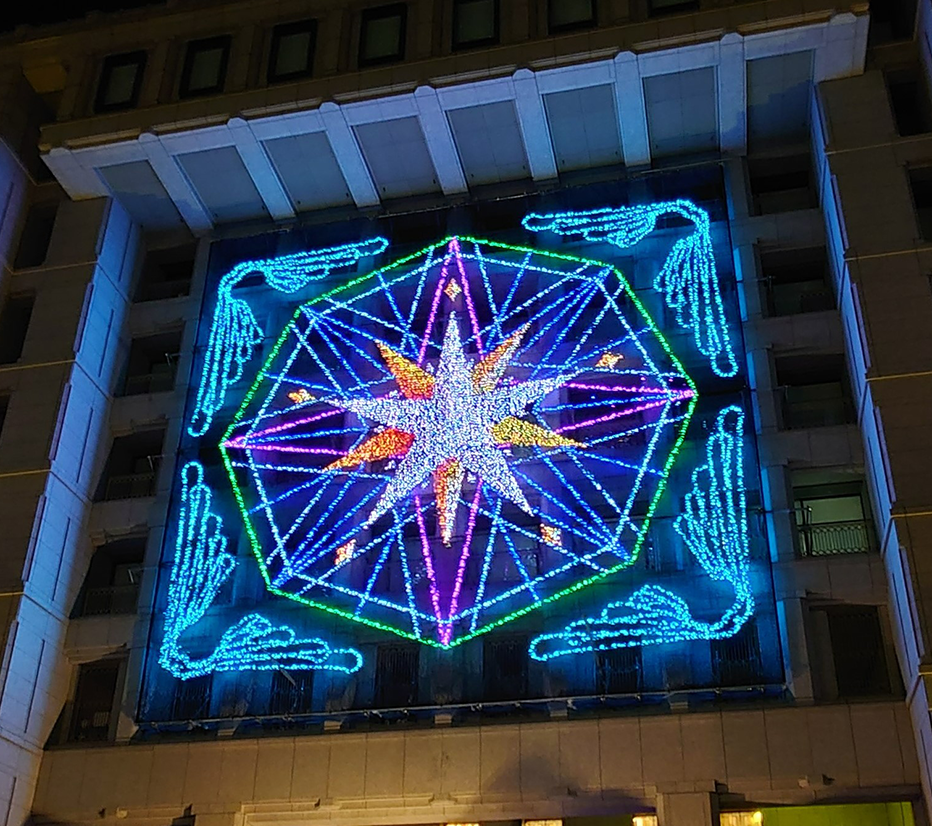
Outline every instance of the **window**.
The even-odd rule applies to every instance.
[[[811,160],[808,153],[788,156],[748,159],[748,168],[753,214],[767,214],[814,208],[818,205],[812,179]]]
[[[106,501],[154,496],[161,456],[164,434],[164,430],[148,430],[114,438],[97,496],[98,501]]]
[[[10,395],[0,395],[0,435],[2,435],[3,428],[8,411],[10,399]]]
[[[751,619],[734,636],[711,641],[710,648],[714,685],[721,687],[743,687],[759,684],[762,680],[762,665],[759,639],[756,623]]]
[[[760,271],[767,315],[771,317],[829,310],[835,308],[835,300],[829,277],[829,269],[825,248],[762,251],[760,255]]]
[[[274,673],[272,678],[269,702],[269,713],[275,715],[283,715],[309,713],[312,709],[314,671],[289,671],[279,670]]]
[[[794,474],[793,485],[794,506],[797,535],[797,550],[800,556],[820,556],[866,552],[876,549],[875,536],[863,479],[852,480],[850,475],[834,479],[830,473],[816,471],[823,479],[813,478],[813,471],[801,471]]]
[[[597,689],[600,694],[623,694],[638,693],[642,686],[642,660],[640,647],[628,647],[618,649],[596,652],[596,669]]]
[[[210,712],[212,685],[212,673],[187,680],[177,680],[175,684],[175,691],[172,699],[171,718],[178,721],[203,719],[210,716]]]
[[[121,662],[113,660],[105,660],[79,665],[70,734],[71,741],[104,741],[109,739],[110,734]]]
[[[595,0],[548,0],[548,26],[550,34],[582,28],[596,26],[596,15]]]
[[[787,356],[776,359],[776,377],[782,397],[782,416],[784,429],[809,428],[847,424],[855,422],[854,407],[850,395],[843,355],[837,354],[812,354],[796,356]]]
[[[17,362],[21,357],[33,310],[34,298],[31,294],[22,294],[9,296],[0,311],[0,364],[9,364]]]
[[[669,14],[699,10],[699,0],[648,0],[649,12],[651,16],[656,16],[664,14]]]
[[[222,92],[227,68],[231,40],[230,36],[224,35],[190,42],[187,47],[178,95],[183,98]]]
[[[104,59],[98,84],[94,106],[95,112],[104,112],[132,108],[137,104],[147,57],[144,51],[109,56]]]
[[[923,72],[917,65],[885,72],[885,77],[889,100],[899,136],[910,136],[932,132],[932,111],[927,83]]]
[[[19,239],[19,243],[13,265],[15,270],[40,266],[45,262],[53,230],[57,208],[57,204],[38,204],[30,207],[24,226]]]
[[[407,16],[407,7],[403,4],[393,4],[364,10],[362,14],[359,51],[359,66],[368,66],[397,61],[404,59]]]
[[[294,80],[312,75],[316,42],[317,20],[306,20],[275,26],[272,32],[271,47],[268,70],[268,83]]]
[[[524,635],[509,637],[485,637],[483,647],[483,672],[484,700],[491,701],[519,700],[527,695],[527,639]]]
[[[113,540],[98,547],[92,557],[75,612],[75,616],[94,616],[136,613],[147,537],[143,535]]]
[[[375,682],[375,705],[379,708],[402,708],[415,704],[418,696],[418,679],[420,646],[416,644],[390,644],[378,646]]]
[[[174,387],[177,362],[181,345],[181,330],[132,339],[122,391],[125,396],[171,391]]]
[[[823,609],[827,618],[838,698],[850,698],[891,694],[891,684],[879,614],[877,606],[861,605],[833,605]]]
[[[452,45],[454,50],[496,44],[499,40],[499,7],[498,0],[454,0],[453,15]]]
[[[925,240],[932,241],[932,167],[908,168],[908,179],[914,205],[920,237]]]
[[[171,249],[154,251],[147,254],[135,295],[136,301],[144,301],[174,298],[188,295],[194,264],[194,249],[189,246]]]

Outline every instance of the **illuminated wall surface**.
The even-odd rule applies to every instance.
[[[211,680],[213,701],[197,715],[268,714],[269,683],[279,671],[317,673],[300,713],[384,706],[384,664],[401,655],[415,681],[405,706],[562,696],[634,695],[719,687],[777,691],[782,678],[767,548],[759,512],[760,484],[729,235],[715,171],[653,178],[651,192],[617,183],[383,221],[353,221],[214,244],[166,541],[140,718],[157,721],[178,717],[179,681]]]

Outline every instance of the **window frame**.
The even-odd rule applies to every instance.
[[[668,6],[654,7],[654,0],[647,0],[647,10],[649,19],[668,15],[681,14],[693,12],[700,10],[700,0],[681,0]]]
[[[187,99],[222,93],[226,84],[226,80],[232,41],[232,36],[228,34],[207,37],[188,41],[185,48],[185,55],[178,90],[178,98]],[[218,47],[222,49],[217,81],[215,85],[195,90],[190,89],[191,75],[195,58],[199,52],[212,50]]]
[[[493,33],[490,37],[467,41],[458,41],[457,36],[457,17],[460,7],[476,0],[453,0],[451,22],[451,50],[455,52],[464,51],[470,49],[498,45],[500,41],[501,21],[501,13],[500,0],[493,0]]]
[[[404,61],[406,57],[408,12],[407,3],[402,2],[370,7],[362,10],[360,18],[359,38],[357,53],[357,64],[359,68],[366,68]],[[363,51],[367,27],[371,22],[392,17],[400,15],[401,21],[398,50],[395,54],[372,58],[365,58]]]
[[[598,4],[597,0],[591,0],[592,16],[587,20],[561,24],[555,24],[553,21],[553,11],[555,2],[559,2],[559,0],[547,0],[547,30],[549,35],[568,33],[580,30],[594,28],[598,26],[599,15],[598,14]]]
[[[144,49],[135,51],[108,55],[102,60],[94,102],[94,113],[104,113],[132,109],[137,106],[149,54]],[[106,92],[115,70],[122,67],[135,64],[136,72],[129,101],[117,103],[105,103]]]
[[[317,18],[309,18],[276,25],[272,28],[266,75],[266,82],[270,85],[292,81],[313,76],[319,26]],[[307,65],[305,69],[279,74],[275,70],[276,63],[278,58],[282,39],[286,36],[301,33],[310,33],[310,41]]]

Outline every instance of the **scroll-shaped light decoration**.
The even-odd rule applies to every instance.
[[[262,341],[263,332],[245,300],[232,297],[232,290],[242,280],[252,274],[261,273],[269,285],[279,291],[290,293],[303,288],[311,281],[327,277],[332,270],[353,264],[362,257],[378,255],[388,247],[386,238],[376,237],[361,242],[263,260],[242,262],[221,278],[194,411],[188,429],[190,435],[198,437],[206,433],[216,412],[222,406],[227,388],[240,379],[255,347]]]
[[[713,371],[722,378],[736,375],[738,367],[729,338],[712,246],[708,213],[688,200],[679,200],[627,207],[605,208],[587,211],[527,215],[522,222],[525,228],[534,232],[547,230],[563,235],[581,235],[588,241],[606,241],[620,248],[632,247],[655,229],[657,221],[663,215],[676,214],[690,221],[694,227],[693,233],[675,243],[653,285],[664,295],[666,303],[676,314],[678,325],[692,331],[697,348],[709,359]]]
[[[302,639],[289,626],[275,625],[260,614],[248,614],[226,630],[212,654],[197,660],[184,651],[181,640],[183,634],[202,619],[236,564],[235,558],[226,551],[226,537],[221,533],[222,521],[211,509],[212,492],[203,480],[203,468],[198,462],[190,462],[182,468],[181,497],[175,556],[171,573],[159,661],[164,668],[180,679],[189,679],[210,673],[223,671],[288,669],[299,670],[327,670],[351,673],[361,668],[362,656],[353,648],[333,648],[320,638]]]
[[[735,635],[754,612],[754,601],[750,581],[748,533],[743,468],[742,436],[744,424],[744,414],[740,407],[730,406],[719,412],[714,433],[707,440],[706,463],[693,471],[691,492],[687,495],[683,512],[675,524],[675,528],[706,573],[714,580],[730,583],[735,593],[734,603],[717,622],[695,620],[685,599],[658,585],[645,585],[624,601],[610,603],[595,617],[574,621],[561,631],[540,635],[530,645],[531,658],[544,661],[563,655],[677,641],[721,639]]]

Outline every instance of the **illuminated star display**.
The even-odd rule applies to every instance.
[[[272,592],[429,644],[449,647],[621,569],[636,560],[652,512],[696,402],[695,388],[622,275],[607,264],[454,237],[301,306],[282,334],[223,439],[222,448],[258,561]]]

